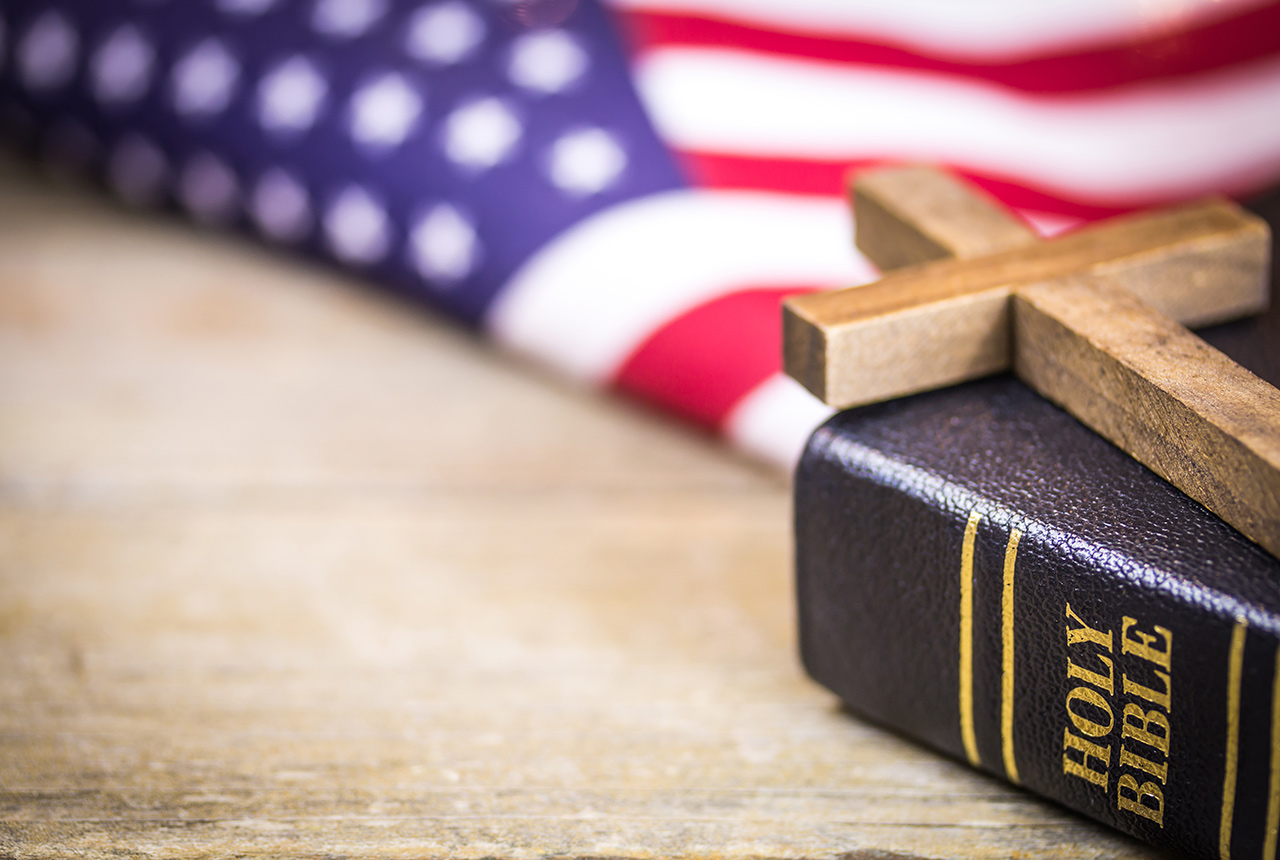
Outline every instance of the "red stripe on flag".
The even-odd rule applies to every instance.
[[[955,60],[927,55],[887,43],[771,29],[696,15],[647,11],[620,12],[635,53],[666,46],[715,46],[822,61],[929,71],[985,80],[1023,91],[1065,93],[1118,87],[1140,82],[1195,75],[1243,64],[1280,53],[1280,4],[1270,4],[1223,19],[1180,30],[1165,29],[1124,42],[1044,56],[1001,62]]]
[[[861,161],[802,159],[778,157],[747,156],[703,151],[675,150],[675,154],[693,184],[700,187],[722,189],[775,191],[785,193],[839,197],[844,195],[846,178],[850,171],[873,167],[877,162]]]
[[[614,385],[623,391],[684,416],[709,429],[717,429],[740,399],[781,368],[781,302],[786,296],[815,291],[814,287],[793,286],[740,290],[712,300],[690,310],[651,334],[630,356],[614,378]]]
[[[757,157],[700,151],[678,150],[677,155],[694,185],[707,188],[774,191],[784,193],[829,196],[844,196],[846,178],[851,171],[859,171],[894,162],[890,160],[854,160],[850,161]],[[1012,208],[1059,214],[1090,221],[1125,213],[1143,207],[1168,202],[1163,200],[1136,201],[1130,206],[1113,206],[1066,199],[1029,187],[1016,181],[973,173],[952,167],[953,171],[963,176]]]

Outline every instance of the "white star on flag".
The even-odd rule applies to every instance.
[[[269,71],[259,85],[259,120],[264,128],[273,132],[295,133],[308,129],[315,121],[328,93],[328,83],[312,62],[305,57],[299,55],[290,58]]]
[[[240,74],[240,66],[236,59],[220,40],[209,37],[185,54],[173,68],[173,103],[178,113],[190,117],[206,117],[218,114],[225,110],[230,102]]]
[[[362,86],[351,99],[351,134],[356,141],[369,149],[378,150],[393,148],[401,144],[413,128],[423,110],[423,100],[417,89],[410,84],[402,74],[387,73]]]

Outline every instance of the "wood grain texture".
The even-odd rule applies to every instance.
[[[851,187],[852,204],[856,215],[856,244],[859,250],[883,271],[937,259],[978,257],[1040,241],[1035,231],[996,202],[944,170],[922,166],[904,166],[858,173]]]
[[[1023,379],[1275,555],[1280,556],[1280,393],[1192,335],[1179,323],[1202,324],[1265,309],[1269,296],[1270,235],[1266,223],[1227,202],[1214,201],[1108,222],[1043,243],[1029,242],[988,210],[990,202],[929,167],[872,172],[861,179],[858,203],[870,205],[872,231],[858,243],[871,257],[899,266],[873,285],[789,299],[784,306],[784,361],[788,372],[831,405],[841,408],[928,390],[1012,368]],[[964,259],[988,241],[996,252]],[[948,218],[957,221],[954,235],[943,236]]]
[[[1272,553],[1280,556],[1280,391],[1243,368],[1175,322],[1150,308],[1127,291],[1098,279],[1074,278],[1019,289],[1013,302],[1015,367],[1019,377],[1187,493]]]
[[[1078,273],[1123,278],[1124,286],[1159,311],[1184,324],[1199,325],[1265,309],[1268,299],[1269,235],[1265,223],[1228,202],[1212,201],[1154,213],[1116,219],[1036,244],[1018,247],[976,259],[944,259],[892,271],[874,283],[842,290],[791,297],[784,304],[784,362],[787,372],[831,406],[844,408],[934,388],[1010,368],[1008,299],[1020,285],[1043,282]]]
[[[551,383],[463,334],[353,282],[231,242],[55,191],[9,170],[0,183],[0,858],[443,857],[798,857],[1151,858],[1149,850],[854,719],[801,673],[795,654],[787,487],[705,441],[628,406]]]

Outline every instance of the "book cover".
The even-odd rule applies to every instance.
[[[1157,845],[1200,857],[1275,857],[1280,805],[1280,562],[1114,446],[1011,377],[1005,376],[837,414],[814,434],[797,470],[795,497],[798,596],[802,657],[807,670],[862,716]],[[1209,341],[1271,383],[1280,382],[1280,312],[1207,331]]]

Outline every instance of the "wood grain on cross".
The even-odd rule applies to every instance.
[[[842,408],[884,400],[1013,369],[1020,378],[1190,495],[1272,553],[1280,557],[1280,393],[1185,329],[1262,311],[1268,304],[1269,233],[1265,223],[1223,199],[1113,220],[1044,241],[976,190],[930,168],[896,168],[864,174],[855,187],[859,248],[887,273],[879,281],[859,287],[791,298],[784,304],[784,359],[787,372],[827,403]]]

